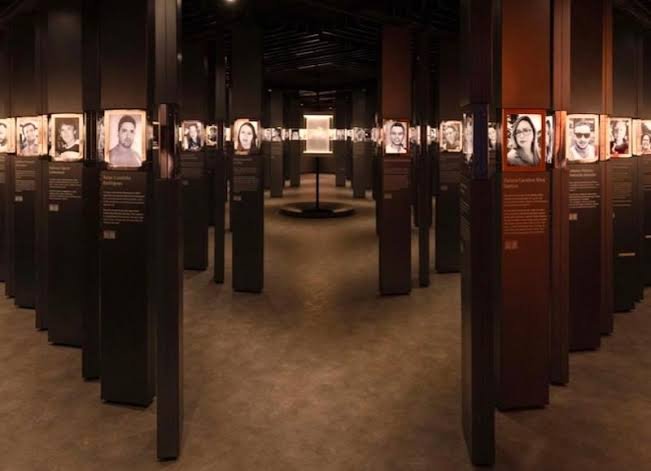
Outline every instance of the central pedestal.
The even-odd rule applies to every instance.
[[[338,203],[330,202],[299,202],[286,205],[280,208],[280,213],[286,216],[301,218],[314,219],[336,218],[352,216],[356,211],[350,206]]]

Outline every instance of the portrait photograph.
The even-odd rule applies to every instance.
[[[34,116],[32,117],[21,117],[16,119],[16,153],[20,156],[38,156],[42,154],[43,146],[43,142],[45,131],[42,127],[42,116]]]
[[[609,156],[612,158],[630,158],[632,155],[631,136],[632,132],[632,118],[608,118],[608,130]]]
[[[335,139],[338,141],[342,141],[346,140],[345,130],[341,129],[337,129],[335,135]]]
[[[651,155],[651,120],[634,120],[633,125],[634,130],[633,135],[633,153],[636,155]]]
[[[100,116],[97,120],[96,127],[97,149],[99,157],[104,155],[105,134],[104,129],[104,117]]]
[[[0,153],[16,153],[16,141],[15,118],[5,118],[0,120]]]
[[[366,132],[364,128],[358,127],[354,127],[352,130],[352,142],[365,142],[366,140]]]
[[[205,142],[206,146],[210,147],[214,147],[217,145],[218,137],[218,127],[215,125],[208,125],[206,127]]]
[[[503,129],[502,166],[505,171],[544,171],[546,162],[545,157],[545,148],[541,146],[546,142],[545,122],[546,114],[543,110],[511,110],[505,109],[503,113]]]
[[[474,151],[473,147],[474,145],[474,127],[473,129],[474,118],[472,114],[464,114],[463,121],[463,138],[462,151],[464,155],[466,162],[470,162],[472,158]]]
[[[546,164],[553,164],[554,154],[554,129],[555,129],[553,116],[546,116],[545,123],[545,141],[546,139],[545,146]],[[542,135],[538,138],[542,141]]]
[[[389,119],[384,121],[383,126],[383,133],[384,155],[391,155],[408,154],[409,142],[408,136],[409,130],[409,123],[407,120],[395,119]]]
[[[274,127],[270,129],[271,133],[271,142],[282,142],[283,138],[283,129],[279,127]]]
[[[346,129],[345,132],[346,139],[350,139],[353,140],[354,138],[354,130],[352,129]]]
[[[580,114],[580,115],[575,114],[567,116],[566,131],[566,161],[573,163],[593,163],[599,160],[599,115]]]
[[[54,161],[72,161],[83,160],[84,144],[84,120],[82,114],[53,114],[50,119],[50,134],[52,138],[50,149],[50,155]]]
[[[202,150],[204,145],[204,126],[202,122],[198,121],[183,121],[181,125],[182,133],[182,150],[189,152],[197,152]]]
[[[234,150],[237,155],[257,154],[261,144],[259,135],[260,131],[260,123],[257,121],[252,121],[248,119],[237,119],[234,124],[233,129],[233,134]]]
[[[497,128],[497,124],[493,122],[489,122],[488,127],[488,151],[496,151],[497,149],[498,132]]]
[[[271,140],[271,128],[264,128],[262,131],[262,138],[263,142],[270,142]]]
[[[431,144],[438,143],[438,127],[434,126],[428,126],[428,144]]]
[[[440,128],[440,148],[441,152],[462,152],[462,121],[442,121]]]
[[[111,168],[139,168],[146,159],[146,137],[147,127],[146,112],[141,110],[106,110],[104,116],[105,136],[104,159]]]
[[[419,145],[420,143],[420,127],[411,127],[409,130],[409,140],[410,144],[415,145]]]
[[[231,129],[230,127],[224,127],[224,141],[227,142],[232,142]]]
[[[290,140],[293,141],[299,141],[300,139],[300,134],[299,129],[291,129],[290,132]]]

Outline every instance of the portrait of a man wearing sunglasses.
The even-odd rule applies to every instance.
[[[596,121],[593,119],[586,119],[580,118],[573,121],[572,129],[568,130],[568,139],[571,145],[567,154],[567,160],[571,162],[590,163],[598,160],[598,155],[597,148],[595,144],[597,134],[596,129]]]

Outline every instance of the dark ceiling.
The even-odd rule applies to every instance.
[[[222,0],[183,0],[183,33],[185,38],[210,39],[224,30],[228,55],[230,46],[230,29],[244,18],[254,18],[264,30],[264,56],[265,82],[269,88],[320,90],[345,89],[361,83],[376,81],[379,61],[381,27],[386,24],[405,25],[416,31],[429,30],[433,35],[456,33],[458,28],[458,0],[236,0],[232,3]]]

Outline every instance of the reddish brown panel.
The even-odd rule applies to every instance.
[[[384,117],[408,117],[412,115],[412,108],[411,104],[412,92],[411,88],[412,80],[412,56],[409,29],[386,26],[383,31],[382,48],[382,92],[381,96],[382,102],[382,113]]]
[[[549,0],[531,0],[524,2],[520,0],[502,0],[502,107],[541,108],[550,108],[551,88],[551,12]]]

